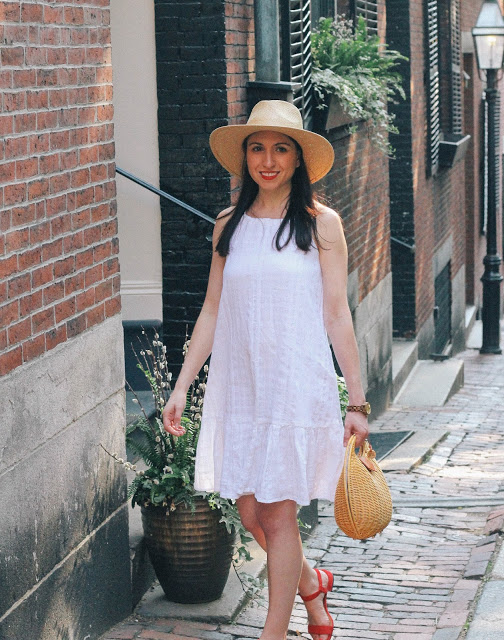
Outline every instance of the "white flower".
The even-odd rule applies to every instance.
[[[172,473],[172,468],[168,466],[165,466],[163,470],[164,473]]]
[[[170,507],[170,511],[173,511],[171,512],[175,511],[176,507],[173,502]]]
[[[137,467],[137,465],[131,465],[131,469],[134,471],[136,471]]]
[[[140,355],[144,356],[145,355],[145,351],[143,350],[141,350],[140,353]]]
[[[153,482],[154,485],[159,485],[159,481],[158,479],[154,479]]]
[[[173,460],[174,456],[174,455],[175,454],[171,453],[167,455],[167,457],[169,460]]]
[[[165,354],[167,350],[167,347],[164,345],[163,344],[162,351],[164,354]]]
[[[138,400],[135,398],[133,398],[132,401],[133,403],[138,404],[139,404]]]
[[[117,460],[120,464],[124,464],[124,459],[122,458],[118,458]]]
[[[149,356],[153,355],[152,351],[151,350],[147,350],[146,352],[148,356],[149,354]]]
[[[144,475],[145,472],[142,470],[138,471],[137,471],[136,475],[140,477]]]
[[[171,372],[167,374],[167,380],[170,381],[171,381],[172,377],[172,373]]]
[[[156,442],[159,443],[161,442],[161,438],[160,436],[156,436]]]
[[[200,413],[196,413],[195,415],[195,419],[197,420],[201,418],[201,414]]]
[[[204,368],[203,367],[205,373],[207,373],[209,369],[208,365],[205,365]]]
[[[157,341],[159,339],[159,335],[156,331],[154,335],[154,336]]]

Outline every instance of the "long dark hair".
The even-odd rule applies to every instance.
[[[291,182],[291,190],[286,213],[275,236],[275,245],[278,251],[282,250],[290,241],[293,236],[298,247],[305,252],[309,251],[313,245],[313,239],[319,247],[319,243],[315,218],[316,214],[313,192],[300,145],[293,139],[298,154],[299,164],[294,173]],[[219,237],[215,250],[223,257],[229,255],[230,241],[242,217],[251,206],[256,198],[259,190],[257,183],[251,178],[246,161],[246,154],[247,138],[242,144],[244,155],[242,178],[242,185],[236,205],[224,218],[230,216]],[[289,230],[287,238],[281,245],[282,234],[289,223]]]

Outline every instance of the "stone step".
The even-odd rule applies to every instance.
[[[447,434],[446,430],[438,429],[423,429],[413,433],[407,440],[396,448],[385,458],[379,462],[381,469],[385,472],[393,471],[406,473],[423,462],[428,455]]]
[[[472,305],[467,305],[465,312],[465,335],[466,343],[473,328],[475,324],[477,315],[477,310],[476,306]]]
[[[418,345],[416,341],[395,340],[392,341],[392,372],[393,384],[392,397],[395,398],[416,363],[418,359]]]
[[[421,360],[417,362],[394,400],[394,405],[409,407],[443,406],[452,395],[462,387],[464,379],[464,361],[454,358],[443,361]]]

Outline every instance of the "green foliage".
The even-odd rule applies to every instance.
[[[397,128],[393,125],[394,115],[389,113],[387,109],[388,102],[394,102],[397,95],[405,97],[401,76],[396,69],[399,63],[408,59],[396,51],[388,49],[380,40],[378,36],[368,34],[365,20],[360,17],[354,31],[352,22],[342,19],[321,18],[318,30],[314,30],[311,41],[313,62],[312,80],[319,109],[326,109],[331,95],[337,96],[341,105],[353,119],[368,121],[371,136],[377,148],[389,155],[393,155],[393,150],[388,140],[388,133],[398,133]]]

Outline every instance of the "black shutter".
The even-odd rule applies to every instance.
[[[354,0],[354,14],[356,21],[359,16],[362,16],[366,21],[368,32],[374,34],[378,34],[378,4],[377,0]]]
[[[428,106],[427,139],[427,166],[429,175],[436,173],[438,167],[439,159],[440,125],[440,88],[439,65],[439,38],[438,7],[437,0],[425,0],[426,25],[425,50],[426,74],[426,86]]]
[[[299,83],[300,87],[294,93],[294,103],[301,111],[306,129],[311,127],[313,112],[313,102],[311,78],[311,21],[310,0],[282,0],[280,7],[282,40],[282,79],[295,83]]]
[[[316,29],[318,26],[321,17],[335,17],[335,0],[312,0],[311,5],[311,12],[312,28]]]
[[[460,15],[460,0],[451,0],[450,15],[451,64],[451,131],[455,134],[463,134],[462,96],[462,80],[461,57],[461,38]]]

